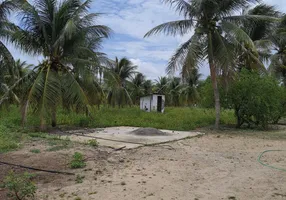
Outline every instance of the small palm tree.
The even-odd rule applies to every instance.
[[[115,61],[105,72],[105,81],[107,85],[108,95],[107,100],[109,104],[113,106],[117,105],[120,107],[126,104],[132,104],[132,100],[128,91],[127,90],[127,85],[132,77],[136,72],[137,65],[136,67],[131,61],[126,58],[119,59],[116,57]]]
[[[31,83],[24,99],[22,113],[24,123],[26,118],[28,107],[32,106],[33,110],[39,113],[41,124],[41,128],[44,129],[46,125],[46,120],[51,118],[52,126],[56,126],[56,111],[59,106],[63,104],[65,108],[87,111],[89,105],[92,105],[86,85],[87,82],[83,82],[84,77],[93,77],[93,71],[95,67],[99,67],[99,56],[95,50],[99,46],[101,39],[109,36],[110,30],[108,27],[94,23],[100,14],[94,13],[89,13],[91,1],[89,0],[83,2],[79,0],[65,0],[60,2],[55,0],[40,0],[32,5],[26,2],[21,6],[20,18],[22,25],[20,30],[13,34],[13,42],[27,52],[31,54],[38,54],[44,56],[44,61],[34,68],[29,76]]]
[[[171,4],[184,18],[183,20],[174,21],[165,23],[154,28],[145,35],[145,37],[160,33],[164,33],[167,35],[184,35],[194,30],[192,37],[186,42],[179,47],[171,59],[167,68],[167,73],[172,73],[180,68],[184,72],[196,67],[200,64],[207,58],[208,60],[215,100],[216,118],[215,127],[218,128],[220,120],[220,100],[217,77],[221,71],[223,71],[235,66],[235,53],[237,49],[247,53],[254,59],[259,62],[256,55],[251,52],[255,52],[255,47],[250,37],[239,26],[240,22],[251,21],[270,20],[270,18],[265,16],[247,15],[235,15],[236,12],[249,6],[258,1],[252,0],[168,0],[162,0],[163,2]],[[244,48],[248,45],[248,49]]]

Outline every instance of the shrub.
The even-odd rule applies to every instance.
[[[85,167],[86,165],[85,161],[84,163],[84,158],[82,154],[78,152],[75,152],[73,156],[73,160],[71,161],[70,166],[72,169],[76,169]]]
[[[9,190],[8,195],[10,198],[18,200],[23,200],[34,199],[34,196],[36,191],[36,187],[34,183],[33,183],[31,179],[35,176],[33,175],[28,173],[20,174],[15,174],[12,170],[4,179],[2,187],[7,189]]]
[[[284,88],[281,87],[274,78],[266,75],[260,75],[256,72],[242,71],[236,81],[232,85],[229,92],[229,97],[231,102],[234,109],[237,120],[237,127],[241,127],[243,124],[247,124],[249,126],[259,126],[265,129],[269,123],[276,122],[284,115],[285,111],[284,105],[285,99],[285,93]]]

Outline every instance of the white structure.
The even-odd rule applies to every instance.
[[[148,96],[142,97],[140,99],[140,109],[145,111],[148,112],[159,112],[163,113],[165,108],[165,95],[153,94]]]

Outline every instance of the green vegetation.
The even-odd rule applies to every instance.
[[[33,153],[38,154],[42,152],[38,149],[31,149],[30,152]]]
[[[37,189],[35,185],[32,181],[31,179],[35,176],[33,175],[28,173],[20,174],[15,174],[12,170],[4,179],[3,183],[2,188],[8,189],[8,198],[18,200],[24,200],[33,199]]]
[[[97,140],[95,139],[90,140],[88,141],[88,145],[92,146],[93,147],[98,147],[99,144]]]
[[[286,104],[285,88],[278,85],[277,80],[269,76],[261,76],[256,73],[251,73],[248,71],[243,71],[235,82],[230,88],[229,95],[230,104],[234,108],[237,121],[237,128],[246,123],[249,127],[254,126],[259,126],[266,129],[269,123],[277,123],[281,118],[281,117],[285,116],[286,110],[285,106]]]
[[[127,58],[116,58],[112,60],[99,50],[104,40],[109,38],[111,30],[108,26],[96,24],[99,14],[91,12],[92,1],[70,0],[50,0],[28,1],[5,0],[0,2],[0,23],[5,25],[0,27],[0,104],[1,108],[0,119],[0,153],[18,148],[23,140],[29,138],[35,139],[42,138],[54,142],[61,138],[36,131],[46,131],[49,126],[55,127],[61,125],[81,127],[137,126],[176,130],[190,130],[215,123],[215,127],[219,129],[219,124],[234,124],[234,114],[236,114],[238,127],[245,124],[266,128],[268,123],[277,123],[279,119],[284,117],[285,95],[286,78],[285,28],[286,20],[285,14],[278,11],[272,6],[261,3],[255,4],[253,0],[223,0],[203,0],[199,1],[169,0],[161,0],[168,4],[185,17],[181,20],[165,23],[154,28],[147,33],[146,37],[162,33],[173,36],[192,33],[189,39],[176,50],[167,67],[168,75],[174,75],[178,70],[181,76],[160,77],[156,80],[150,80],[143,74],[137,71],[138,67]],[[164,114],[142,112],[137,108],[140,97],[154,92],[167,95],[164,104],[167,108]],[[42,56],[43,60],[34,66],[20,60],[15,61],[12,54],[5,46],[3,38],[28,54]],[[207,59],[211,76],[202,81],[199,68]],[[69,144],[60,142],[47,150],[54,151],[69,147]],[[246,69],[256,81],[250,88],[251,83],[243,74]],[[9,14],[16,15],[21,26],[16,26],[10,21]],[[266,60],[271,63],[268,72],[264,64]],[[96,147],[98,142],[93,142],[89,144]],[[32,134],[31,128],[39,127]],[[242,16],[232,16],[239,12]],[[20,124],[30,128],[20,128]]]
[[[164,114],[158,113],[147,113],[142,111],[137,107],[115,108],[101,107],[100,110],[95,109],[92,113],[92,118],[82,114],[77,114],[72,112],[68,112],[60,109],[57,114],[59,123],[63,126],[72,127],[81,127],[83,121],[87,122],[84,127],[97,128],[116,126],[156,127],[155,128],[175,130],[182,130],[189,131],[201,127],[213,125],[215,119],[214,116],[214,110],[210,109],[182,107],[170,107],[166,108],[166,112]],[[46,150],[49,151],[56,151],[72,147],[73,143],[69,139],[62,136],[39,132],[35,132],[33,128],[37,128],[38,118],[30,116],[27,121],[27,128],[24,129],[20,126],[21,120],[19,113],[19,108],[12,106],[8,111],[2,110],[0,113],[0,152],[5,152],[16,149],[21,146],[21,143],[26,140],[45,140],[51,147]],[[235,124],[234,112],[231,110],[224,110],[222,113],[222,124]],[[92,146],[97,146],[98,144],[96,140],[95,141],[91,140],[88,144]]]
[[[163,129],[176,130],[192,130],[201,127],[208,126],[213,124],[215,120],[214,113],[214,109],[190,108],[187,107],[183,108],[166,108],[165,114],[157,113],[148,113],[141,111],[137,106],[132,108],[117,109],[103,108],[97,112],[94,120],[91,124],[91,126],[95,125],[97,127],[123,126],[147,127],[151,127]],[[222,117],[222,122],[225,124],[231,124],[235,123],[234,113],[230,110],[224,110]]]
[[[78,184],[83,183],[83,179],[86,177],[78,174],[76,177],[75,182]]]
[[[86,163],[85,163],[83,154],[79,153],[80,152],[75,152],[73,156],[73,158],[71,162],[70,163],[70,167],[73,169],[84,168],[86,165]]]

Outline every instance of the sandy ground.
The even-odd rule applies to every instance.
[[[286,140],[279,140],[261,139],[236,135],[211,134],[198,138],[194,138],[176,142],[166,145],[114,152],[113,150],[103,148],[95,149],[85,146],[78,145],[71,149],[54,152],[45,152],[46,145],[39,142],[28,144],[22,150],[0,155],[1,160],[38,167],[61,170],[72,172],[84,177],[82,183],[76,183],[74,176],[57,175],[37,172],[38,176],[36,180],[38,188],[37,199],[42,200],[64,199],[73,200],[136,200],[140,199],[157,200],[220,200],[224,199],[251,200],[275,200],[286,199],[286,172],[270,169],[259,164],[257,158],[260,152],[269,149],[286,149]],[[71,156],[75,151],[83,152],[87,160],[87,168],[76,170],[68,170],[68,163]],[[262,157],[264,162],[286,168],[286,152],[273,152]],[[11,168],[0,164],[0,181]],[[39,154],[33,154],[28,151],[32,148],[38,148],[44,151]],[[0,199],[6,199],[3,189],[0,193]]]

